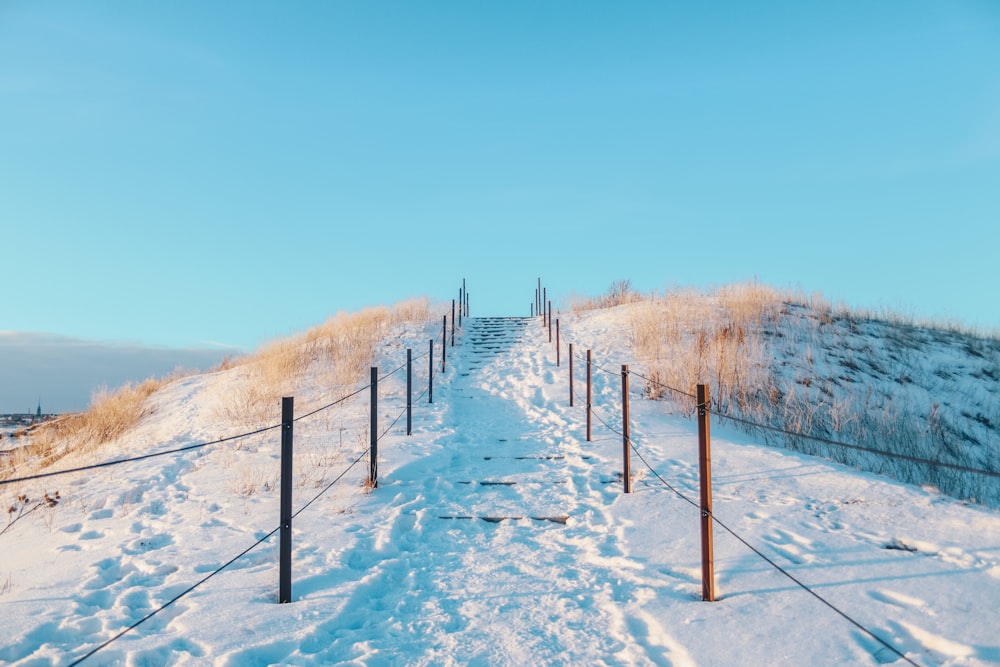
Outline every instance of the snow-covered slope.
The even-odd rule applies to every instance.
[[[682,497],[698,498],[696,424],[633,392],[631,410],[633,493],[622,493],[621,383],[615,374],[596,373],[594,439],[586,442],[583,404],[570,407],[566,348],[559,364],[540,320],[471,318],[448,353],[447,370],[435,376],[432,405],[424,394],[414,406],[413,435],[405,435],[405,383],[401,372],[380,383],[379,405],[379,486],[366,490],[367,392],[295,423],[295,508],[307,506],[294,520],[293,603],[278,605],[278,536],[263,539],[278,527],[279,434],[275,430],[214,446],[25,485],[0,487],[5,496],[60,491],[61,502],[25,515],[0,536],[0,606],[5,634],[0,661],[18,665],[68,665],[178,595],[176,602],[85,660],[84,664],[299,665],[324,664],[435,665],[482,664],[733,665],[900,664],[965,665],[1000,663],[1000,517],[996,512],[808,456],[761,446],[745,435],[713,423],[714,514],[729,530],[715,528],[717,602],[701,602],[699,511]],[[130,437],[130,452],[166,449],[227,436],[213,425],[229,379],[222,373],[183,379],[159,394],[153,415]],[[427,343],[440,324],[396,329],[380,351],[379,368],[391,371],[415,350],[415,395],[427,387]],[[628,363],[628,350],[607,335],[616,325],[613,312],[581,314],[563,333],[586,347],[601,340],[601,364]],[[806,591],[732,535],[737,535],[816,593]],[[258,546],[207,580],[215,571],[260,540]]]

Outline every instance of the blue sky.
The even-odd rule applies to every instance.
[[[539,275],[558,299],[574,293],[596,294],[621,277],[643,290],[680,285],[708,286],[749,279],[814,292],[857,306],[891,308],[990,328],[1000,326],[1000,261],[1000,4],[993,2],[446,2],[0,2],[0,179],[2,330],[178,347],[233,346],[245,349],[320,322],[330,313],[421,295],[448,300],[465,276],[476,314],[518,314],[527,310]]]

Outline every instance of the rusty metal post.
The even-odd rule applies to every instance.
[[[703,601],[715,601],[714,560],[713,548],[710,438],[710,430],[708,409],[709,395],[707,385],[697,384],[697,417],[699,436],[699,458],[701,521]]]
[[[547,317],[548,319],[548,331],[549,343],[553,342],[552,341],[552,308],[551,301],[548,301]]]
[[[547,325],[547,321],[546,323],[547,315],[546,305],[547,303],[547,287],[543,287],[542,308],[542,324],[544,329]]]
[[[629,406],[629,374],[628,365],[622,365],[621,369],[622,377],[622,408],[623,430],[623,480],[625,493],[631,493],[630,454],[631,450],[630,433]]]
[[[442,340],[442,373],[446,372],[446,361],[447,339],[447,317],[446,313],[443,317]]]
[[[538,281],[538,285],[536,291],[536,314],[539,315],[541,314],[542,306],[541,298],[542,292],[541,279],[539,276]]]
[[[282,406],[280,485],[279,588],[279,603],[289,603],[292,599],[292,579],[291,572],[292,550],[292,515],[293,463],[293,423],[294,401],[293,397],[282,397]]]
[[[433,339],[430,339],[429,344],[429,364],[428,387],[428,403],[433,404],[433,386],[434,364],[434,343]]]
[[[574,407],[574,397],[573,374],[573,343],[568,343],[569,357],[569,391],[570,395],[569,400],[569,406]]]
[[[591,413],[592,399],[592,353],[590,349],[587,350],[587,367],[586,376],[587,380],[586,399],[586,439],[588,442],[592,440],[591,436],[592,432],[592,417]]]
[[[378,442],[377,423],[377,397],[378,371],[377,367],[371,367],[370,400],[370,466],[368,483],[371,488],[376,488],[378,475],[377,464],[377,446]]]

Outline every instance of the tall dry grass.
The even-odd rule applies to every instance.
[[[138,384],[127,384],[116,390],[102,388],[95,392],[87,411],[63,416],[33,429],[23,437],[27,440],[27,444],[15,447],[9,455],[0,460],[0,477],[9,478],[27,471],[43,469],[68,455],[85,455],[125,434],[151,412],[147,399],[175,376],[168,378],[150,378]]]
[[[297,335],[267,344],[255,353],[234,362],[238,379],[223,378],[217,390],[222,394],[219,412],[221,418],[239,428],[260,428],[280,421],[280,400],[281,396],[302,395],[306,402],[296,404],[296,412],[309,411],[341,393],[346,393],[357,383],[363,380],[375,358],[377,347],[392,326],[409,322],[424,323],[431,319],[431,306],[428,299],[410,299],[390,307],[378,306],[351,313],[339,312],[321,324]]]
[[[629,323],[630,341],[638,362],[648,370],[646,393],[654,398],[670,397],[667,387],[693,394],[697,383],[709,384],[714,405],[727,408],[735,407],[743,414],[760,414],[765,404],[773,400],[774,380],[771,373],[767,332],[775,330],[785,297],[783,293],[755,282],[721,288],[711,293],[690,289],[679,289],[652,296],[632,309]]]
[[[1000,492],[990,488],[990,479],[822,443],[823,438],[887,452],[1000,472],[1000,456],[994,446],[1000,436],[1000,344],[995,336],[981,336],[947,322],[916,324],[912,318],[834,306],[817,295],[807,296],[750,282],[707,291],[680,289],[646,297],[627,311],[632,351],[649,380],[644,388],[651,398],[670,400],[683,411],[692,410],[695,384],[708,384],[714,409],[770,428],[753,429],[764,441],[823,456],[912,483],[931,484],[958,497],[1000,504]],[[771,429],[779,429],[807,437],[784,435]]]

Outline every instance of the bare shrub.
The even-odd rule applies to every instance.
[[[622,279],[612,283],[607,290],[604,295],[595,298],[575,296],[570,299],[570,307],[573,312],[583,312],[591,310],[611,308],[625,304],[638,302],[643,300],[643,296],[633,289],[630,280]]]

